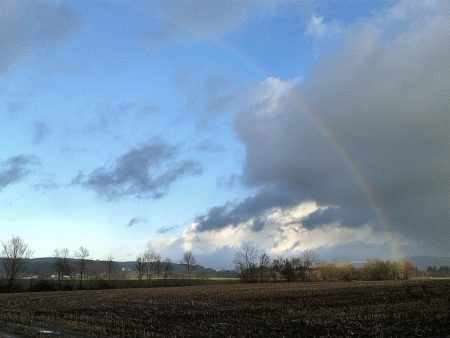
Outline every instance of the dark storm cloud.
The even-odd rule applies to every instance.
[[[131,227],[137,224],[143,224],[148,223],[148,219],[143,217],[134,217],[127,223],[127,227]]]
[[[46,43],[60,39],[66,36],[77,24],[77,17],[65,4],[51,1],[4,0],[0,2],[0,72],[6,70],[19,59],[36,48]]]
[[[17,156],[11,157],[5,160],[0,160],[0,190],[1,190],[11,184],[19,182],[31,173],[39,164],[38,159],[34,156],[17,155]]]
[[[317,226],[326,224],[330,224],[338,220],[338,208],[334,207],[329,207],[327,208],[319,209],[314,212],[310,214],[304,219],[303,218],[302,223],[305,227],[309,228],[313,228]]]
[[[384,229],[379,216],[380,210],[385,213],[394,231],[416,242],[422,251],[433,245],[436,252],[448,252],[450,215],[450,102],[448,93],[450,89],[450,33],[448,5],[444,2],[432,2],[425,9],[419,3],[398,5],[401,11],[392,11],[383,16],[368,20],[349,33],[340,50],[320,60],[310,76],[302,82],[296,84],[269,78],[255,89],[255,99],[242,109],[236,120],[235,128],[246,149],[243,179],[249,187],[264,187],[275,194],[266,194],[264,209],[279,205],[277,194],[288,193],[294,196],[297,203],[313,200],[320,205],[333,207],[304,220],[306,226],[315,227],[326,221],[337,222],[344,226],[358,226],[369,223]],[[243,201],[237,210],[228,204],[213,208],[205,215],[198,218],[200,231],[221,228],[257,216],[259,211]],[[427,15],[419,15],[425,10]]]
[[[331,224],[337,224],[344,225],[348,227],[355,227],[362,226],[368,223],[379,221],[374,213],[373,206],[368,209],[366,203],[361,206],[352,205],[349,207],[342,206],[338,207],[332,207],[334,206],[319,209],[303,218],[301,222],[305,228],[311,229],[320,226]]]
[[[79,174],[73,181],[74,184],[80,184],[84,187],[95,191],[101,196],[109,200],[117,199],[121,197],[130,196],[140,199],[148,198],[153,199],[159,198],[166,194],[169,186],[182,177],[189,175],[197,175],[201,173],[201,165],[197,161],[189,160],[176,160],[179,156],[179,152],[178,148],[161,142],[155,142],[144,144],[127,152],[119,157],[112,166],[97,168],[87,175]]]
[[[220,229],[230,225],[237,226],[238,224],[252,220],[252,227],[255,231],[260,229],[264,226],[262,218],[264,213],[275,207],[284,207],[291,206],[295,201],[290,193],[277,194],[271,191],[267,190],[261,192],[238,203],[229,203],[225,205],[211,208],[206,214],[198,216],[194,222],[197,223],[196,231],[200,232]]]

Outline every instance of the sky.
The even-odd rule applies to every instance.
[[[246,243],[273,257],[299,255],[306,250],[315,250],[322,259],[360,262],[370,257],[393,258],[415,255],[448,255],[450,246],[450,3],[446,1],[284,0],[223,0],[113,1],[1,0],[0,13],[0,241],[19,235],[28,243],[35,257],[51,256],[55,249],[87,247],[92,259],[104,259],[111,254],[117,260],[131,260],[148,248],[179,262],[184,250],[192,250],[199,264],[217,268],[232,268],[234,254]]]

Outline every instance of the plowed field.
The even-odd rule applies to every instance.
[[[12,337],[30,336],[101,337],[105,336],[128,337],[167,336],[191,337],[208,336],[412,336],[450,336],[450,280],[433,281],[358,282],[338,283],[292,283],[182,287],[164,288],[38,293],[0,294],[0,335]]]

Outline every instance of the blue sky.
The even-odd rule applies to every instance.
[[[219,268],[232,266],[233,253],[247,242],[272,255],[295,255],[311,248],[324,257],[360,261],[370,256],[395,257],[400,255],[448,253],[449,187],[449,104],[446,92],[449,88],[448,34],[449,5],[444,1],[244,1],[55,1],[4,1],[0,5],[0,239],[4,241],[14,235],[22,236],[38,256],[50,256],[55,249],[87,247],[93,258],[102,259],[111,254],[118,260],[131,260],[148,247],[177,261],[184,250],[193,250],[201,263]]]

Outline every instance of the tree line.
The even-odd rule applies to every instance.
[[[2,243],[0,259],[4,269],[6,277],[8,290],[14,290],[19,274],[23,272],[26,260],[31,258],[33,253],[29,248],[28,244],[21,238],[14,235],[10,240]],[[61,250],[56,250],[54,255],[55,261],[54,265],[57,276],[58,284],[61,288],[64,277],[71,274],[73,270],[73,268],[69,261],[69,249],[63,249]],[[83,288],[83,277],[86,271],[87,259],[89,256],[89,252],[85,247],[81,247],[73,254],[78,260],[78,269],[80,277],[80,288]]]
[[[320,260],[318,254],[311,250],[307,250],[299,256],[289,258],[277,257],[273,259],[266,253],[258,254],[254,246],[250,245],[245,245],[235,256],[234,262],[236,271],[239,272],[241,280],[246,283],[287,281],[285,282],[306,281],[373,280],[390,280],[407,279],[411,277],[417,270],[410,261],[405,259],[391,260],[369,259],[359,268],[354,267],[350,262],[328,262]]]
[[[445,265],[442,265],[438,267],[436,266],[428,266],[426,270],[426,275],[429,277],[449,277],[450,275],[450,267]]]
[[[74,276],[79,282],[78,288],[83,290],[83,283],[86,279],[88,265],[90,254],[87,248],[82,246],[71,255],[69,249],[56,249],[53,256],[54,260],[54,265],[55,277],[58,289],[65,289],[67,279],[72,280]],[[19,276],[25,269],[25,264],[26,260],[31,258],[33,253],[29,248],[28,244],[20,237],[13,236],[10,240],[2,243],[0,258],[6,277],[6,286],[7,290],[14,290]],[[138,280],[160,278],[166,279],[172,276],[174,264],[169,257],[163,258],[158,254],[149,249],[137,256],[134,265],[134,270]],[[117,264],[111,255],[106,259],[104,273],[100,276],[95,276],[96,280],[105,278],[108,280],[117,279]],[[187,275],[189,280],[197,263],[195,257],[191,251],[186,251],[180,261],[186,268]],[[92,279],[92,274],[88,277]],[[76,259],[74,262],[71,257]]]
[[[148,280],[152,279],[154,277],[158,279],[162,277],[162,278],[167,279],[171,274],[173,270],[173,264],[170,258],[166,257],[167,258],[162,259],[160,255],[149,249],[148,248],[145,252],[137,256],[135,264],[135,268],[138,280],[141,280],[145,278]],[[191,280],[191,274],[196,264],[196,259],[191,251],[185,251],[180,262],[182,264],[186,267],[188,275],[188,279]]]
[[[271,258],[267,253],[259,254],[253,245],[245,245],[235,255],[234,264],[242,282],[250,283],[263,282],[328,281],[351,280],[385,280],[408,279],[418,271],[408,260],[400,259],[395,261],[391,260],[370,259],[359,268],[354,267],[350,262],[328,262],[320,260],[318,254],[311,250],[307,250],[298,256],[288,258],[284,257]],[[76,259],[76,266],[71,263],[69,250],[67,248],[55,250],[54,255],[54,266],[58,289],[63,289],[65,280],[72,277],[74,273],[76,278],[79,282],[79,288],[83,290],[83,282],[86,278],[89,250],[84,247],[81,247],[72,254]],[[32,252],[22,238],[13,236],[8,242],[2,242],[1,254],[0,258],[5,271],[8,290],[12,290],[19,275],[24,269],[24,262],[32,256]],[[137,256],[134,265],[134,271],[138,280],[167,279],[172,274],[174,266],[170,258],[163,258],[152,250],[148,249]],[[189,282],[197,263],[193,251],[186,251],[179,262],[185,266]],[[111,255],[105,262],[105,273],[98,278],[115,279],[116,263]],[[430,276],[448,274],[448,267],[432,268],[427,270]]]

